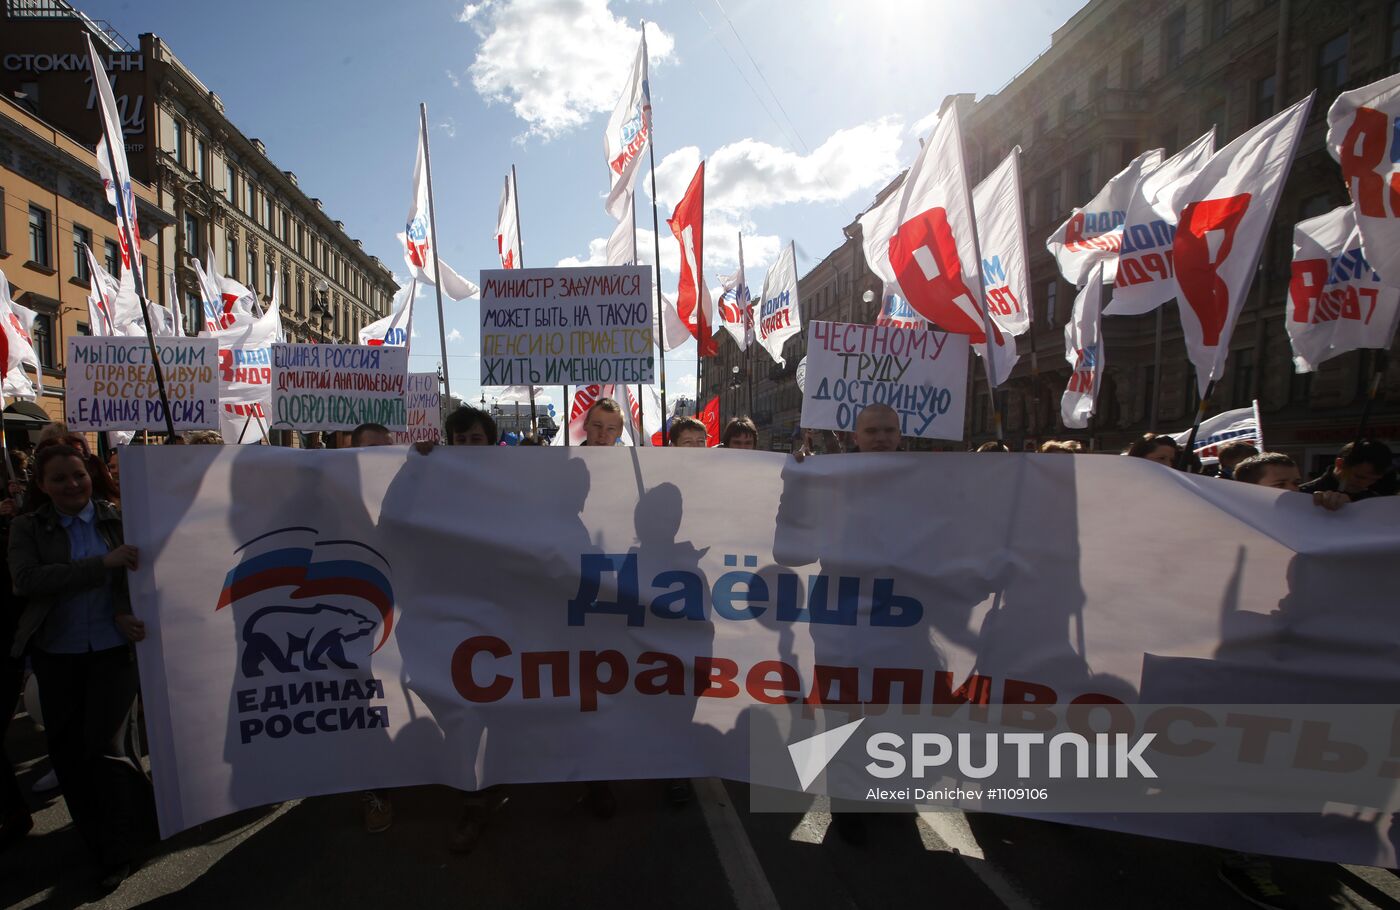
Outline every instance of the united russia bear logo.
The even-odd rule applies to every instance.
[[[283,674],[325,670],[332,666],[347,670],[360,668],[346,648],[369,655],[384,645],[393,629],[393,602],[389,564],[379,552],[364,543],[348,540],[320,540],[316,528],[290,527],[262,534],[237,549],[239,564],[227,574],[215,611],[237,604],[248,609],[240,618],[241,676],[256,679],[269,671]]]

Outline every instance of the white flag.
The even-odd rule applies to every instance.
[[[36,350],[33,346],[31,333],[33,322],[37,314],[11,300],[12,291],[4,272],[0,270],[0,329],[5,335],[6,362],[0,365],[0,373],[6,373],[20,368],[22,364],[28,364],[39,370],[40,365]]]
[[[4,375],[3,382],[0,386],[0,392],[6,400],[14,400],[35,401],[38,397],[34,383],[21,368],[15,368]]]
[[[1400,287],[1400,72],[1377,82],[1340,94],[1328,112],[1327,146],[1334,158],[1340,163],[1343,176],[1355,208],[1362,249],[1371,265],[1388,285]]]
[[[738,236],[738,270],[733,274],[722,279],[719,303],[720,324],[729,333],[741,352],[745,350],[754,337],[753,308],[750,290],[747,286],[741,232]]]
[[[1069,219],[1046,240],[1047,248],[1055,258],[1065,279],[1077,287],[1083,284],[1095,263],[1105,261],[1104,280],[1112,283],[1116,273],[1116,263],[1128,207],[1142,176],[1162,163],[1163,149],[1152,149],[1137,156],[1121,171],[1108,181],[1096,196],[1081,207],[1075,208]]]
[[[84,245],[90,276],[90,291],[88,299],[90,333],[95,336],[113,336],[117,334],[113,317],[113,312],[119,288],[119,282],[99,265],[90,249]]]
[[[522,268],[521,240],[517,215],[517,204],[514,168],[506,177],[499,206],[496,239],[501,266],[505,269]]]
[[[989,348],[992,354],[988,371],[993,387],[1000,386],[1008,379],[1018,360],[1015,336],[1029,329],[1030,290],[1025,234],[1022,216],[1019,170],[1019,147],[1015,147],[999,167],[972,191],[973,205],[978,235],[983,285],[988,313],[995,324],[991,342],[972,345],[978,356],[987,357]]]
[[[755,341],[781,366],[786,366],[782,351],[786,341],[801,331],[801,315],[794,246],[791,242],[766,275],[755,315]]]
[[[1400,317],[1400,287],[1384,285],[1365,257],[1354,205],[1346,205],[1320,216],[1296,224],[1294,231],[1294,251],[1286,314],[1286,328],[1292,344],[1297,372],[1314,372],[1322,362],[1341,353],[1362,348],[1390,349]]]
[[[652,130],[652,111],[649,93],[646,42],[643,34],[630,74],[608,123],[605,135],[605,154],[611,177],[611,186],[604,208],[614,219],[621,221],[628,217],[634,183],[644,154],[647,150]]]
[[[1170,205],[1175,190],[1199,171],[1214,153],[1214,127],[1141,178],[1129,204],[1120,247],[1117,257],[1112,299],[1104,309],[1104,315],[1136,315],[1152,311],[1179,293],[1172,265],[1171,244],[1177,222],[1177,215]]]
[[[638,262],[635,226],[633,212],[635,201],[629,194],[628,201],[628,210],[626,216],[619,220],[608,240],[606,253],[608,265],[630,265]]]
[[[1065,357],[1073,371],[1062,397],[1061,414],[1064,425],[1069,428],[1084,429],[1094,414],[1104,368],[1104,348],[1101,332],[1101,308],[1104,291],[1102,278],[1103,260],[1094,265],[1077,295],[1071,317],[1065,328]]]
[[[434,275],[434,251],[437,238],[432,235],[426,167],[426,153],[423,132],[420,128],[413,178],[413,200],[407,216],[405,232],[397,235],[404,249],[405,262],[412,277],[425,284],[437,284]],[[439,252],[437,260],[442,272],[441,291],[453,300],[462,300],[480,294],[477,286],[459,275],[442,259]]]
[[[220,353],[220,422],[223,438],[227,444],[249,444],[261,442],[267,427],[266,413],[271,401],[271,344],[284,340],[284,334],[280,316],[280,274],[274,280],[271,302],[263,316],[253,323],[235,325],[223,330],[202,332],[200,337],[213,337],[217,339]]]
[[[1201,458],[1203,464],[1217,463],[1219,448],[1226,443],[1237,441],[1245,442],[1253,445],[1261,451],[1265,451],[1258,411],[1258,402],[1254,401],[1250,407],[1223,412],[1201,422],[1194,443],[1194,453]],[[1181,445],[1185,445],[1190,436],[1190,429],[1177,433],[1169,434]]]
[[[898,285],[900,294],[916,312],[944,331],[968,335],[973,343],[984,342],[987,324],[982,307],[981,273],[974,250],[975,230],[964,164],[960,129],[956,113],[950,112],[939,121],[911,167],[902,187],[860,218],[865,256],[870,267],[884,282]]]
[[[388,315],[361,328],[358,334],[358,344],[374,346],[378,345],[410,348],[411,344],[413,309],[417,283],[415,279],[410,279],[409,283],[397,291],[391,305],[391,310]]]
[[[1306,121],[1313,94],[1240,136],[1211,158],[1203,169],[1173,193],[1172,206],[1178,213],[1178,225],[1172,244],[1175,273],[1181,294],[1178,307],[1188,354],[1197,371],[1198,388],[1203,399],[1210,382],[1221,375],[1233,330],[1247,294],[1277,203]]]
[[[676,349],[691,338],[688,326],[681,317],[675,304],[671,299],[662,294],[654,286],[653,291],[654,314],[653,319],[654,332],[658,345],[668,352]],[[661,345],[661,331],[664,327],[664,346]]]
[[[104,185],[107,200],[116,210],[119,242],[124,270],[133,270],[140,257],[140,236],[135,199],[126,154],[122,122],[109,79],[93,44],[91,35],[85,31],[84,35],[88,48],[92,79],[97,91],[103,126],[103,134],[96,151],[98,166]]]

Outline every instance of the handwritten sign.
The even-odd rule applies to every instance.
[[[481,384],[486,385],[571,385],[652,383],[654,368],[651,273],[645,265],[571,268],[491,270],[481,272]]]
[[[272,428],[306,430],[351,430],[363,423],[378,423],[393,431],[407,431],[405,387],[407,372],[407,351],[400,347],[308,344],[272,344]]]
[[[899,416],[903,435],[923,438],[962,439],[969,349],[967,336],[894,327],[825,322],[812,322],[808,328],[808,350],[801,424],[805,428],[853,431],[858,414],[871,404],[889,405]]]
[[[392,433],[395,444],[408,444],[425,441],[442,442],[441,421],[441,403],[439,381],[436,373],[432,372],[408,373],[405,389],[407,424],[407,430]]]
[[[148,342],[144,337],[69,336],[65,386],[65,415],[68,426],[76,432],[108,430],[167,430]],[[218,428],[218,344],[213,338],[160,338],[156,343],[173,425],[176,431]]]

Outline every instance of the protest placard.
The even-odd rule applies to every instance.
[[[65,390],[65,415],[68,426],[76,432],[112,430],[167,430],[148,342],[145,337],[69,336]],[[155,341],[174,427],[176,431],[218,428],[218,344],[213,338],[162,338]]]
[[[604,267],[492,270],[481,272],[481,381],[483,385],[584,385],[604,383],[652,383],[654,370],[651,275],[646,266],[608,266]]]
[[[968,336],[895,327],[826,322],[809,323],[807,363],[801,422],[805,428],[853,431],[860,411],[872,404],[887,404],[899,414],[903,436],[962,440],[967,377]]]
[[[407,444],[426,441],[437,443],[442,442],[441,421],[441,402],[438,375],[433,372],[416,372],[408,374],[405,390],[407,430],[393,432],[394,444]]]
[[[408,352],[402,347],[305,344],[273,344],[272,349],[272,428],[304,430],[351,430],[363,423],[378,423],[392,431],[407,431],[407,405],[405,395]]]

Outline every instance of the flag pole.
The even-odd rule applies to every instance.
[[[441,352],[443,363],[443,378],[445,394],[450,402],[450,367],[447,354],[445,324],[441,285],[442,275],[438,250],[439,236],[436,229],[434,199],[433,195],[426,112],[426,103],[420,101],[420,129],[424,152],[424,162],[427,187],[429,225],[432,236],[431,248],[434,268],[434,285],[436,296]]]
[[[975,210],[973,204],[970,183],[968,179],[961,132],[960,115],[955,106],[954,115],[958,131],[956,146],[964,191],[965,203],[970,221],[976,272],[979,286],[978,298],[975,302],[979,307],[984,329],[984,352],[983,359],[991,406],[993,412],[995,436],[998,443],[1003,441],[1002,417],[995,395],[994,373],[992,363],[993,332],[986,302],[984,281]]]
[[[1177,470],[1185,470],[1188,455],[1194,451],[1197,435],[1215,388],[1216,380],[1211,378],[1198,406],[1196,415],[1186,443],[1178,454],[1177,462],[1175,466]]]
[[[1149,406],[1149,432],[1156,432],[1158,419],[1158,408],[1160,397],[1160,387],[1162,347],[1164,319],[1161,304],[1156,308],[1154,348],[1153,385],[1153,396]]]
[[[636,401],[637,405],[637,446],[647,446],[650,441],[643,430],[645,425],[643,384],[639,381],[637,385]],[[629,202],[629,214],[632,224],[632,239],[631,243],[632,259],[632,264],[636,265],[638,257],[637,253],[636,230],[635,201],[634,196]]]
[[[654,148],[655,144],[654,119],[648,109],[647,113],[648,145],[650,167],[651,201],[653,212],[653,232],[655,259],[657,322],[660,368],[662,439],[663,446],[669,446],[669,439],[665,429],[666,416],[668,411],[666,390],[665,335],[664,313],[660,312],[664,307],[661,291],[661,274],[659,240],[659,215],[657,207]],[[648,59],[646,46],[645,21],[641,22],[643,61]]]
[[[571,445],[570,437],[571,411],[569,396],[569,386],[566,384],[562,386],[563,398],[563,404],[561,414],[563,421],[563,429],[565,437],[564,445],[567,447]]]
[[[1379,389],[1388,366],[1389,352],[1385,349],[1377,349],[1375,360],[1375,368],[1372,376],[1357,432],[1356,442],[1364,440],[1373,404],[1378,395]],[[1262,437],[1262,426],[1260,432]]]
[[[516,225],[516,241],[519,247],[520,258],[519,267],[524,269],[523,254],[523,230],[520,218],[518,202],[518,184],[515,167],[512,163],[510,176],[511,186],[511,197]],[[534,386],[532,380],[528,385],[529,392],[530,420],[531,434],[537,433],[537,415]]]

